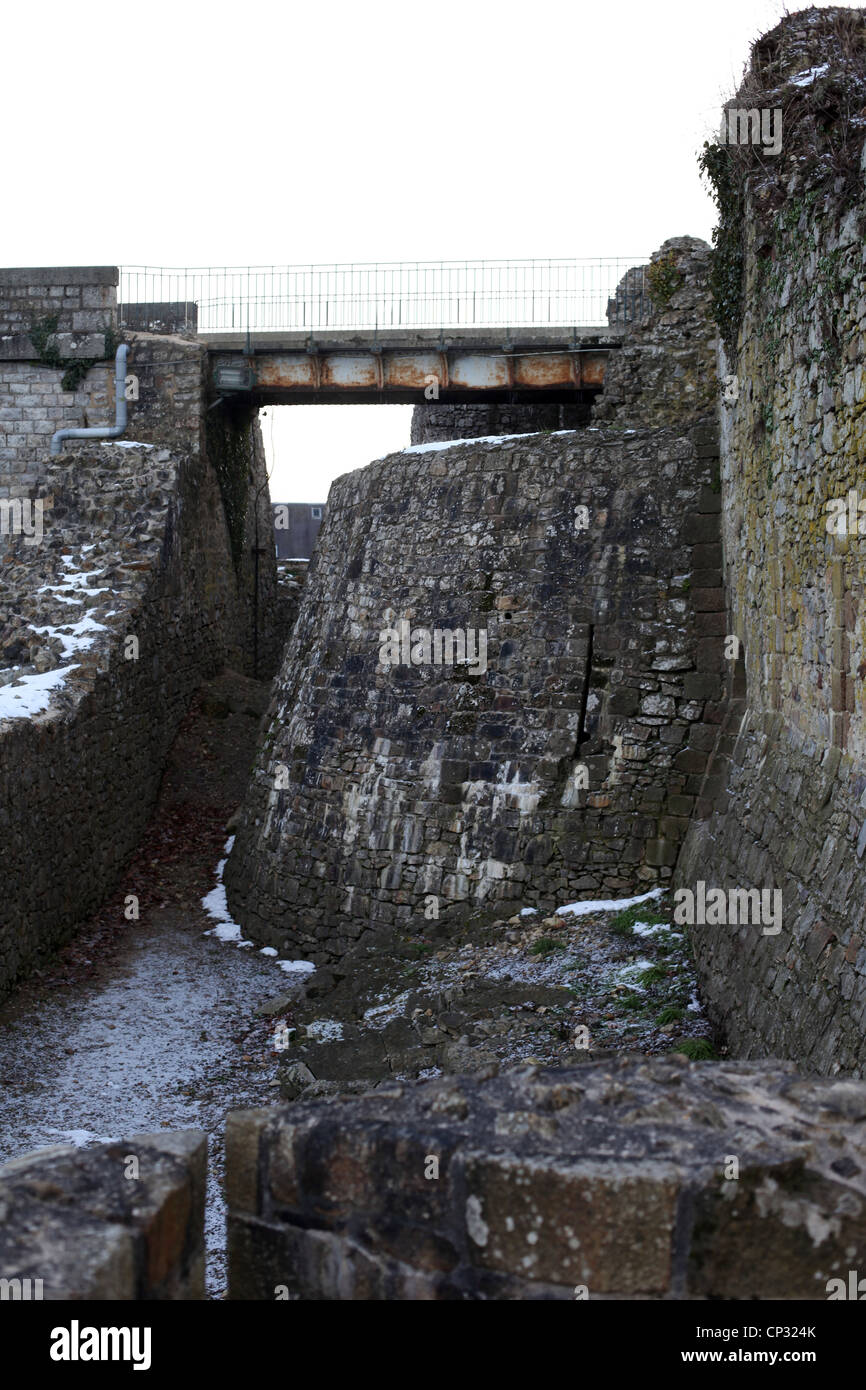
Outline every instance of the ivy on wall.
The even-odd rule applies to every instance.
[[[69,359],[62,358],[56,339],[59,325],[58,315],[47,315],[30,323],[29,335],[40,361],[45,365],[58,370],[64,368],[60,388],[65,392],[74,392],[84,379],[91,368],[100,362],[113,359],[117,349],[117,336],[110,327],[104,329],[105,350],[102,357]]]
[[[708,182],[718,210],[719,221],[712,234],[713,249],[709,281],[715,321],[721,335],[729,361],[734,364],[737,353],[737,345],[744,312],[744,191],[731,151],[733,147],[705,142],[698,163]]]
[[[252,452],[250,429],[252,415],[249,407],[233,408],[225,403],[218,409],[209,413],[207,421],[207,452],[216,473],[220,488],[229,532],[233,563],[238,571],[243,559],[245,530],[249,497],[249,474]]]
[[[646,272],[646,276],[652,300],[658,307],[663,308],[667,306],[673,295],[683,282],[683,276],[677,266],[674,255],[669,252],[650,264]]]

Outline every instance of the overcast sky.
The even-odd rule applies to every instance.
[[[710,236],[715,216],[695,163],[702,142],[718,129],[720,103],[736,89],[753,39],[776,23],[785,9],[780,0],[572,0],[511,7],[500,0],[410,4],[409,0],[326,5],[195,3],[63,3],[5,6],[2,262],[6,265],[114,264],[163,266],[268,265],[341,261],[646,256],[671,235]],[[407,443],[411,407],[310,407],[270,409],[262,425],[274,458],[271,494],[276,500],[323,501],[333,477]]]

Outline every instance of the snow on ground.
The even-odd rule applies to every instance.
[[[643,992],[645,988],[640,982],[640,976],[655,965],[656,961],[645,958],[639,958],[619,969],[614,976],[615,981],[620,984],[626,984],[638,992]]]
[[[114,1143],[119,1142],[119,1136],[101,1135],[92,1132],[86,1129],[77,1129],[65,1130],[53,1128],[47,1128],[48,1133],[55,1134],[66,1140],[73,1145],[80,1148],[93,1143]]]
[[[62,685],[67,675],[78,667],[74,664],[66,667],[61,667],[42,673],[23,674],[19,678],[20,684],[15,685],[9,684],[0,686],[0,719],[26,718],[45,711],[48,706],[50,693]]]
[[[220,940],[233,943],[239,947],[247,947],[255,945],[252,941],[243,938],[240,926],[234,922],[228,909],[226,892],[223,882],[223,875],[227,859],[223,858],[218,863],[216,869],[217,882],[215,888],[201,899],[201,904],[204,910],[217,924],[213,927],[205,931],[204,935],[213,936]],[[311,973],[316,969],[312,962],[300,960],[276,960],[275,962],[285,973]],[[232,834],[226,842],[224,849],[226,857],[230,853],[236,838]],[[269,957],[277,957],[276,948],[266,947],[261,949],[261,953]]]
[[[254,944],[242,938],[241,928],[234,922],[228,909],[226,891],[222,881],[227,858],[218,861],[216,871],[217,883],[213,890],[202,898],[201,903],[206,913],[217,922],[217,926],[205,932],[205,935],[212,935],[223,941],[231,941],[240,946],[246,946]],[[236,837],[230,836],[224,847],[226,857],[230,852]]]
[[[385,1027],[388,1023],[399,1017],[409,996],[409,991],[404,991],[391,1000],[367,1009],[363,1016],[363,1020],[368,1026],[378,1030]]]
[[[676,936],[680,936],[683,934],[666,923],[658,923],[652,924],[640,921],[637,921],[632,924],[632,931],[634,935],[642,937],[651,937],[661,933],[667,933]]]
[[[72,601],[79,602],[83,601],[83,596],[79,591],[84,590],[88,594],[95,594],[109,591],[110,586],[90,587],[89,580],[97,576],[94,571],[73,570],[52,583],[46,584],[34,591],[38,593],[48,593],[55,597],[60,596],[65,592],[74,593],[78,592],[78,596]],[[61,560],[67,565],[74,564],[74,560],[67,556],[61,556]]]
[[[340,1020],[325,1019],[312,1022],[306,1025],[306,1037],[320,1042],[327,1041],[342,1041],[344,1034],[343,1024]]]
[[[594,900],[577,902],[557,908],[555,915],[569,914],[579,916],[591,913],[610,912],[617,912],[661,896],[664,890],[659,887],[645,894],[635,897],[618,900]]]
[[[38,634],[58,638],[63,646],[63,656],[68,657],[91,647],[96,639],[94,634],[110,630],[102,623],[97,622],[88,615],[73,623],[65,624],[63,629],[49,625],[41,626],[33,626],[32,630]]]

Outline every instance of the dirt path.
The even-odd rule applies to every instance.
[[[201,899],[214,885],[214,868],[226,842],[225,823],[241,800],[253,756],[259,719],[268,698],[268,687],[228,672],[201,690],[175,741],[157,805],[144,840],[115,897],[77,933],[74,941],[0,1011],[0,1159],[60,1141],[83,1145],[159,1128],[201,1128],[210,1136],[210,1174],[207,1225],[209,1297],[221,1298],[224,1291],[224,1206],[222,1198],[222,1136],[226,1111],[277,1098],[273,1024],[255,1015],[258,1005],[293,988],[271,958],[203,934],[213,924],[201,908]],[[140,898],[140,920],[126,921],[123,906],[128,893]]]
[[[209,1136],[210,1175],[206,1227],[209,1297],[221,1298],[225,1291],[222,1135],[227,1110],[310,1096],[361,1090],[385,1081],[539,1060],[554,1064],[611,1050],[666,1051],[680,1043],[706,1045],[708,1026],[696,1005],[687,942],[655,901],[616,915],[522,915],[503,923],[490,910],[465,923],[419,922],[413,930],[368,932],[337,969],[305,977],[281,972],[272,956],[204,934],[215,925],[201,907],[225,848],[227,821],[243,798],[269,687],[227,672],[200,691],[176,738],[150,827],[114,898],[75,934],[75,939],[0,1011],[0,1160],[58,1141],[85,1145],[161,1128],[202,1128]],[[130,893],[139,898],[140,919],[126,921],[123,902]]]

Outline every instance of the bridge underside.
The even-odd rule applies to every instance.
[[[620,343],[608,330],[497,330],[495,338],[489,329],[448,333],[414,331],[392,332],[386,336],[340,332],[312,340],[299,334],[257,335],[248,341],[243,335],[218,335],[203,337],[211,357],[211,386],[215,396],[243,393],[259,404],[316,403],[379,403],[416,404],[422,399],[446,401],[576,402],[591,401],[603,388],[606,358]]]

